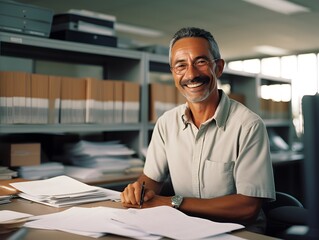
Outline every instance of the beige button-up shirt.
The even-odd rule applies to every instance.
[[[272,166],[270,155],[267,131],[261,118],[243,105],[231,99],[220,90],[221,99],[214,116],[201,125],[199,129],[194,125],[189,115],[187,104],[181,105],[163,114],[156,123],[148,150],[144,169],[144,173],[153,180],[161,182],[170,174],[175,193],[187,197],[210,198],[237,193],[250,196],[275,199],[275,191]]]

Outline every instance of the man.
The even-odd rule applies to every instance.
[[[263,200],[275,199],[275,191],[267,132],[263,122],[260,117],[241,104],[228,98],[226,94],[217,88],[217,80],[222,74],[225,62],[221,58],[218,46],[212,35],[203,29],[193,28],[183,28],[176,33],[170,43],[170,54],[169,58],[171,69],[177,89],[185,96],[187,103],[168,111],[161,116],[156,123],[148,150],[143,174],[139,178],[136,182],[128,185],[121,194],[121,200],[124,207],[137,207],[142,203],[142,207],[151,207],[163,205],[172,206],[190,215],[197,216],[219,221],[239,222],[256,231],[263,225],[264,220],[261,208]],[[168,175],[170,178],[176,195],[171,197],[159,195],[164,182]],[[142,182],[146,183],[145,195],[141,202]]]

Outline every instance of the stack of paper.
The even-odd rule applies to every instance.
[[[108,234],[113,234],[138,239],[156,240],[165,237],[173,239],[209,239],[213,239],[214,235],[220,239],[224,239],[231,240],[240,238],[233,236],[224,233],[243,228],[242,225],[231,223],[219,223],[204,219],[189,216],[171,207],[165,206],[143,209],[119,209],[104,207],[87,208],[73,207],[67,210],[61,212],[34,217],[34,221],[28,222],[24,225],[25,227],[45,229],[59,230],[92,237],[99,237]]]
[[[74,205],[83,203],[99,201],[106,200],[118,200],[120,197],[120,193],[112,190],[105,189],[98,187],[88,185],[71,178],[67,176],[58,176],[60,177],[49,178],[51,179],[32,181],[11,183],[10,185],[22,192],[17,195],[23,198],[36,202],[55,207],[62,207]]]
[[[43,163],[39,165],[26,166],[22,166],[18,168],[18,171],[19,177],[30,180],[44,179],[53,177],[61,175],[64,175],[64,165],[58,162],[46,162],[48,163]]]
[[[0,196],[0,204],[5,204],[11,202],[11,200],[12,196],[10,195],[2,195],[4,196]]]
[[[8,167],[0,166],[0,180],[4,180],[11,179],[14,177],[17,177],[17,172],[10,169]]]
[[[99,142],[89,142],[83,140],[75,144],[70,145],[66,148],[67,154],[73,165],[90,168],[94,168],[99,170],[103,173],[109,173],[124,172],[131,168],[143,167],[144,163],[142,160],[133,157],[132,155],[135,154],[135,151],[122,144],[117,141]]]

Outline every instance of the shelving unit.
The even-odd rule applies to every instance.
[[[43,125],[37,124],[0,125],[0,135],[44,133],[50,134],[63,133],[88,133],[92,132],[119,133],[118,136],[124,136],[126,132],[130,132],[130,138],[135,139],[130,142],[130,147],[139,152],[147,147],[151,136],[154,123],[149,123],[149,92],[150,74],[153,73],[167,75],[171,74],[169,69],[167,56],[153,54],[145,52],[115,48],[106,47],[80,43],[49,39],[1,32],[0,35],[0,63],[6,62],[5,57],[12,57],[23,63],[27,63],[25,67],[31,72],[36,72],[36,62],[39,60],[77,64],[85,64],[102,67],[103,71],[103,79],[123,80],[137,82],[141,85],[140,106],[141,111],[140,116],[140,122],[136,124],[52,124]],[[290,84],[290,80],[269,77],[225,69],[220,82],[229,84],[233,93],[240,94],[245,96],[245,103],[247,107],[259,114],[260,110],[259,100],[260,96],[260,88],[262,84],[269,84],[286,83]],[[265,119],[266,127],[276,129],[289,144],[291,144],[291,133],[293,127],[290,119]],[[0,70],[7,71],[17,71],[21,69],[20,65],[14,66],[10,64],[9,69],[7,64],[4,70],[0,65]],[[52,69],[53,72],[59,75],[58,69]],[[126,141],[125,137],[121,140]]]

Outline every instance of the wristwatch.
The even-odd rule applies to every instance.
[[[171,198],[171,203],[174,208],[178,209],[182,203],[183,201],[183,197],[179,195],[176,195]]]

